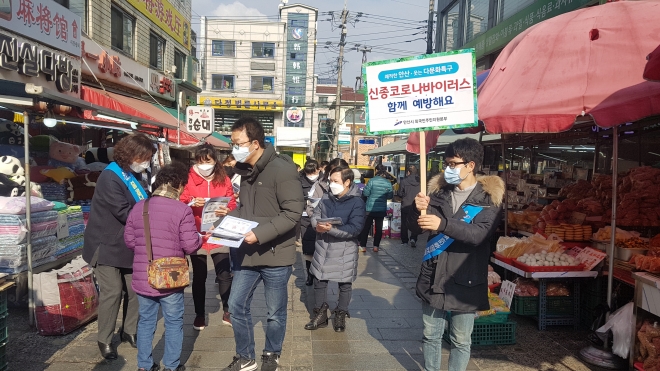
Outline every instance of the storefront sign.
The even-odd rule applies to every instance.
[[[215,126],[215,114],[213,108],[202,106],[191,106],[186,109],[186,117],[187,129],[189,133],[198,134],[211,134]]]
[[[81,65],[80,58],[72,55],[43,46],[36,42],[31,41],[9,32],[0,31],[0,79],[24,83],[32,83],[76,98],[80,98],[80,71]]]
[[[108,81],[138,90],[147,89],[148,69],[141,65],[131,59],[113,51],[108,48],[108,51],[104,50],[95,42],[83,36],[81,44],[82,46],[82,57],[85,61],[82,66],[82,70],[83,74],[96,76],[100,80]]]
[[[309,149],[310,145],[310,132],[309,128],[297,127],[277,127],[276,135],[277,137],[277,142],[280,151],[287,151],[281,147],[296,147],[298,151],[301,148]]]
[[[227,110],[238,110],[261,111],[282,111],[282,101],[276,100],[257,99],[245,98],[228,98],[216,97],[200,96],[198,99],[200,105],[209,105],[216,109]]]
[[[349,134],[339,134],[338,137],[338,144],[341,145],[347,145],[351,143],[351,135]]]
[[[371,134],[396,134],[424,130],[472,127],[478,125],[477,106],[476,73],[474,53],[473,49],[365,63],[363,68],[367,94],[367,131]]]
[[[309,14],[289,12],[287,16],[288,29],[287,36],[286,71],[285,102],[285,111],[288,113],[284,125],[296,127],[304,127],[304,119],[303,112],[297,107],[306,106],[307,86],[308,36]],[[289,118],[289,112],[293,113]]]
[[[61,50],[76,56],[80,56],[81,40],[80,27],[82,27],[81,18],[66,8],[51,0],[0,0],[0,27],[35,40],[47,46]]]
[[[270,144],[273,146],[275,146],[275,137],[271,136],[265,136],[265,143]]]
[[[304,114],[303,110],[297,107],[289,107],[286,112],[286,116],[289,122],[296,123],[298,123],[303,120]]]
[[[170,4],[168,0],[126,0],[141,13],[148,17],[153,22],[188,50],[190,50],[190,22],[184,17]]]
[[[174,101],[176,94],[176,88],[175,83],[173,79],[158,72],[153,70],[149,69],[149,82],[148,89],[151,94],[162,98],[170,101]]]
[[[578,9],[585,6],[591,2],[591,0],[537,0],[537,1],[505,20],[486,32],[478,36],[470,42],[463,46],[464,49],[473,48],[475,49],[477,59],[492,52],[502,48],[517,35],[528,28],[549,18]]]

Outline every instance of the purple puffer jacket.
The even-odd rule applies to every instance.
[[[194,216],[190,207],[177,200],[170,199],[165,197],[154,196],[149,203],[149,218],[152,242],[153,260],[168,257],[183,257],[194,253],[201,247],[201,238],[196,228]],[[132,287],[135,292],[141,295],[151,297],[159,297],[183,290],[183,288],[168,290],[156,290],[149,285],[147,277],[148,260],[146,248],[145,233],[142,213],[145,201],[140,201],[133,208],[129,215],[126,223],[124,237],[127,247],[134,251]]]

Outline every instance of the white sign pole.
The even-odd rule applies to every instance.
[[[420,145],[420,173],[421,193],[426,195],[427,191],[427,167],[425,135],[425,131],[419,131]],[[426,210],[422,210],[420,215],[426,215]]]

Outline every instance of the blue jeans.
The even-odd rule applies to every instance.
[[[447,322],[446,317],[448,312],[431,307],[428,303],[423,303],[422,307],[423,311],[423,322],[424,326],[423,335],[423,349],[425,365],[424,371],[440,371],[441,367],[442,343],[442,338]],[[451,342],[448,371],[465,371],[470,358],[471,340],[471,335],[473,330],[474,320],[474,313],[470,312],[452,312],[451,317],[450,338]]]
[[[266,304],[268,311],[265,347],[263,352],[281,353],[286,330],[288,294],[287,285],[292,272],[292,265],[283,267],[235,267],[231,293],[229,300],[229,307],[236,345],[236,353],[247,359],[255,359],[254,329],[250,307],[254,292],[260,282],[264,282]]]
[[[155,332],[158,320],[159,307],[162,308],[165,328],[165,345],[163,359],[162,359],[164,367],[174,371],[179,366],[183,340],[184,293],[182,291],[162,297],[149,297],[138,294],[139,308],[139,317],[137,329],[138,364],[138,368],[151,369],[153,364],[152,347]]]

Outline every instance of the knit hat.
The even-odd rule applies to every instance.
[[[352,171],[354,175],[354,182],[356,183],[360,183],[361,181],[361,177],[362,175],[359,170],[355,169],[352,169]]]

